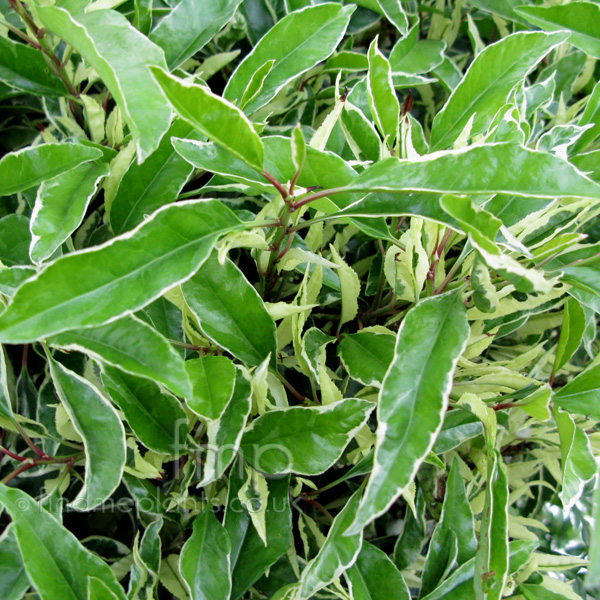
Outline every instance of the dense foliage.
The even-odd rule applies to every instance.
[[[0,0],[0,262],[0,479],[0,597],[4,600],[244,599],[447,600],[569,600],[596,597],[600,575],[600,536],[593,537],[596,455],[600,453],[600,347],[596,327],[600,304],[600,2],[594,1],[526,0],[356,0],[352,2],[305,0]]]

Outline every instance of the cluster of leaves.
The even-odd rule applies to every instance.
[[[598,1],[480,0],[359,0],[348,2],[298,0],[1,0],[0,10],[0,100],[3,157],[0,161],[0,389],[2,534],[0,538],[0,596],[5,600],[245,599],[460,600],[591,598],[600,575],[600,539],[589,536],[600,502],[591,499],[600,448],[600,341],[595,339],[600,287],[600,7]]]

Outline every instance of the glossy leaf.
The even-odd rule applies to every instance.
[[[596,585],[600,577],[600,534],[597,528],[592,533],[589,548],[589,565],[585,580],[586,585]],[[592,514],[593,518],[600,518],[600,478],[597,474],[593,498],[593,505]]]
[[[436,116],[432,125],[431,142],[432,150],[451,148],[469,121],[474,116],[471,128],[471,136],[479,134],[490,124],[496,112],[506,103],[508,95],[515,86],[524,80],[527,75],[544,56],[568,37],[565,33],[519,32],[508,36],[496,43],[489,46],[476,57],[460,83],[455,89],[443,108]]]
[[[28,254],[28,247],[31,243],[31,235],[29,231],[28,220],[25,216],[13,213],[5,216],[0,219],[0,261],[7,267],[31,264]]]
[[[593,478],[596,473],[596,463],[592,453],[589,441],[581,428],[577,426],[570,415],[557,409],[554,413],[560,438],[562,477],[563,475],[562,489],[559,495],[562,501],[565,510],[569,510],[579,499],[587,482]]]
[[[166,16],[162,19],[158,25],[151,33],[149,37],[154,43],[164,49],[168,67],[173,70],[204,47],[215,35],[233,16],[241,0],[216,0],[203,4],[200,11],[196,0],[183,0]]]
[[[375,164],[359,176],[344,191],[418,192],[478,194],[506,193],[517,196],[547,198],[579,196],[589,198],[600,198],[600,186],[588,179],[568,163],[553,155],[527,149],[519,145],[508,143],[499,143],[471,147],[458,151],[437,153],[415,160],[402,160],[392,157]]]
[[[384,13],[387,19],[394,25],[401,35],[406,35],[410,27],[410,23],[400,0],[377,0],[379,6]]]
[[[134,316],[126,316],[102,326],[68,331],[51,337],[48,341],[51,346],[82,352],[131,374],[161,383],[178,395],[190,397],[192,389],[184,362],[168,341],[153,328]]]
[[[236,379],[236,370],[232,361],[223,356],[201,356],[200,358],[188,360],[185,365],[193,387],[193,393],[187,397],[188,406],[197,414],[209,420],[216,420],[221,416],[232,398]]]
[[[15,531],[13,526],[7,526],[0,538],[0,591],[1,597],[5,600],[21,600],[26,592],[30,587],[30,583],[25,570],[21,553],[17,541]]]
[[[273,410],[255,419],[244,435],[242,446],[245,457],[256,470],[271,474],[294,473],[308,475],[314,475],[324,472],[337,461],[352,438],[365,423],[374,406],[370,402],[354,399],[347,399],[319,407],[294,407],[282,410]]]
[[[83,220],[89,203],[96,191],[99,183],[109,170],[107,163],[93,164],[88,163],[79,166],[54,178],[44,181],[39,187],[30,223],[32,238],[30,249],[30,255],[32,260],[37,263],[49,258],[62,243],[79,227]]]
[[[539,292],[546,293],[551,291],[552,285],[538,271],[525,268],[516,260],[501,251],[494,241],[502,222],[490,213],[475,206],[467,196],[452,196],[448,195],[441,198],[441,206],[459,223],[464,231],[468,233],[470,242],[479,253],[489,267],[514,284],[517,290],[524,292]]]
[[[362,543],[362,531],[349,535],[345,534],[349,525],[355,519],[360,501],[360,488],[348,501],[334,520],[330,528],[325,541],[315,558],[308,563],[302,573],[300,581],[299,599],[306,600],[340,576],[344,571],[354,563],[361,549]]]
[[[231,540],[232,600],[237,600],[288,550],[292,537],[292,526],[289,502],[289,476],[268,480],[268,503],[265,515],[267,542],[266,547],[256,530],[251,525],[251,518],[246,508],[239,501],[238,492],[247,477],[240,461],[231,470],[229,491],[224,524]]]
[[[423,572],[420,596],[425,596],[436,588],[441,581],[444,574],[456,558],[459,566],[475,556],[477,545],[474,533],[474,522],[473,513],[467,496],[457,460],[455,459],[450,470],[447,481],[442,513],[431,540],[425,565]],[[449,550],[453,537],[456,541],[457,551],[456,555],[451,557]]]
[[[116,411],[97,389],[88,381],[54,360],[50,359],[50,370],[56,391],[75,428],[83,440],[85,448],[85,484],[71,504],[81,510],[90,510],[104,502],[114,491],[120,483],[126,458],[124,429]]]
[[[74,168],[83,163],[98,159],[102,156],[101,152],[94,148],[72,143],[65,142],[60,144],[43,144],[39,146],[25,148],[21,150],[7,154],[0,160],[0,196],[5,196],[26,190],[39,184],[44,181]]]
[[[152,69],[153,74],[172,106],[182,119],[192,125],[202,133],[256,170],[262,172],[264,157],[264,148],[260,138],[245,115],[234,105],[226,100],[214,94],[206,87],[185,82],[160,69]]]
[[[26,92],[49,97],[59,97],[67,94],[66,88],[60,79],[50,68],[40,51],[25,44],[12,41],[6,37],[0,36],[0,80],[13,87]]]
[[[141,308],[175,285],[191,276],[207,257],[219,236],[240,227],[239,222],[230,210],[217,201],[188,201],[161,209],[134,230],[97,248],[68,255],[52,263],[35,278],[28,281],[19,288],[9,308],[0,315],[0,341],[13,343],[31,341],[70,329],[95,326]],[[165,227],[178,234],[164,236]]]
[[[600,60],[600,6],[594,3],[578,1],[572,1],[567,4],[554,6],[521,6],[515,9],[517,13],[532,23],[547,31],[566,31],[570,32],[569,42],[595,58]]]
[[[110,568],[102,559],[87,550],[72,533],[62,526],[54,517],[23,491],[0,484],[0,502],[9,513],[13,521],[13,526],[28,576],[43,600],[52,600],[58,597],[65,600],[88,600],[88,578],[94,577],[102,581],[118,600],[126,600],[126,596]]]
[[[441,428],[456,364],[466,345],[469,333],[465,309],[458,293],[449,293],[422,301],[406,315],[398,333],[393,361],[383,382],[377,409],[378,424],[374,468],[356,517],[348,533],[355,534],[387,509],[412,481],[420,464],[428,455]]]
[[[174,150],[170,138],[176,136],[195,137],[195,130],[187,123],[176,120],[162,139],[157,149],[140,165],[133,161],[123,176],[110,206],[109,218],[112,229],[117,235],[134,228],[160,207],[175,201],[181,190],[192,173],[190,166]]]
[[[230,568],[231,554],[231,547],[227,531],[217,519],[210,504],[202,513],[195,518],[193,526],[193,532],[182,548],[180,560],[180,567],[181,573],[186,583],[192,600],[229,600],[232,585]]]
[[[338,347],[338,353],[345,367],[352,378],[366,385],[380,385],[392,361],[394,355],[395,339],[392,335],[383,335],[371,332],[360,332],[344,336]]]
[[[220,418],[207,424],[207,434],[208,440],[204,471],[200,485],[204,486],[220,478],[235,458],[240,446],[244,429],[251,410],[252,389],[249,381],[238,371],[236,375],[235,385],[231,399]]]
[[[600,419],[600,365],[596,365],[585,370],[571,381],[554,393],[552,399],[554,403],[566,411],[570,413],[582,415],[589,415],[593,418]]]
[[[0,270],[0,293],[12,297],[20,285],[29,278],[36,274],[38,272],[33,267],[21,266],[15,266]]]
[[[161,390],[159,386],[154,382],[124,373],[112,367],[104,367],[102,375],[103,385],[115,404],[120,408],[133,431],[142,443],[151,450],[171,456],[179,454],[181,449],[185,447],[188,425],[186,414],[181,404],[177,399]]]
[[[509,495],[508,480],[500,454],[495,451],[494,457],[489,459],[488,466],[488,479],[486,487],[486,501],[482,518],[478,549],[475,559],[475,593],[480,595],[482,590],[488,599],[500,600],[503,596],[509,572],[509,560],[510,556],[509,547],[508,517]]]
[[[44,26],[75,48],[78,52],[100,75],[115,99],[128,125],[137,148],[138,161],[142,162],[155,150],[170,124],[171,110],[148,70],[148,66],[166,67],[163,51],[130,25],[125,17],[115,11],[96,11],[74,15],[57,6],[38,6],[36,10]],[[135,52],[122,52],[123,47],[136,48]]]
[[[585,329],[586,323],[586,319],[584,310],[577,300],[571,298],[565,304],[563,322],[561,332],[556,351],[556,355],[553,368],[554,373],[558,372],[571,358],[578,348],[581,343]]]
[[[395,91],[391,75],[391,67],[388,61],[378,49],[378,37],[371,44],[368,55],[369,59],[369,70],[367,80],[368,97],[372,116],[383,138],[387,140],[388,147],[392,147],[398,134],[400,106]]]
[[[347,570],[345,575],[350,584],[352,600],[410,600],[411,596],[407,586],[400,572],[384,552],[371,543],[364,542],[354,565]]]
[[[276,357],[275,325],[259,295],[235,264],[229,259],[221,266],[214,254],[202,267],[195,276],[183,285],[183,292],[187,302],[196,317],[204,333],[217,344],[241,360],[251,365],[259,365],[270,355],[273,362]]]
[[[344,35],[354,8],[331,2],[321,4],[290,13],[268,31],[239,65],[230,78],[224,92],[224,98],[233,102],[240,101],[254,74],[269,60],[276,60],[264,82],[261,90],[245,108],[250,115],[270,101],[287,83],[301,75],[332,54]]]

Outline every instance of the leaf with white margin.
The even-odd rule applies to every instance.
[[[596,200],[600,198],[600,186],[570,164],[554,155],[526,148],[518,144],[501,142],[468,147],[460,150],[436,152],[417,159],[408,160],[391,157],[376,163],[335,193],[358,191],[369,192],[420,192],[468,194],[479,194],[504,193],[517,196],[546,198],[573,197],[591,198]]]
[[[472,136],[482,133],[492,121],[497,111],[506,103],[508,95],[549,52],[568,38],[568,34],[562,32],[549,34],[542,32],[519,32],[507,36],[479,53],[441,110],[437,114],[432,124],[431,139],[432,151],[451,147],[469,121],[474,116],[471,132]]]
[[[371,543],[364,542],[355,563],[346,571],[345,575],[348,580],[353,600],[410,600],[411,596],[408,588],[399,570],[386,553]]]
[[[242,224],[232,211],[217,200],[196,200],[181,202],[161,208],[135,229],[96,247],[69,254],[51,263],[35,277],[25,282],[16,292],[11,304],[0,316],[0,341],[7,343],[26,343],[67,330],[101,325],[142,308],[173,287],[189,278],[205,261],[219,237],[225,233],[241,229]]]
[[[202,487],[220,478],[234,459],[238,452],[246,424],[251,408],[252,390],[250,382],[243,375],[239,369],[236,375],[235,385],[231,400],[219,419],[215,421],[210,421],[207,425],[207,451],[202,479],[197,486]]]
[[[171,104],[183,120],[192,125],[209,138],[254,169],[262,173],[264,159],[264,147],[261,139],[249,120],[242,111],[230,102],[211,92],[209,88],[187,82],[168,73],[164,69],[153,68],[152,73]]]
[[[354,535],[389,508],[413,480],[419,467],[428,455],[442,426],[455,367],[466,346],[470,333],[465,308],[457,291],[423,300],[408,312],[397,334],[394,358],[383,382],[377,408],[378,425],[373,470],[355,519],[346,535]]]
[[[515,259],[503,253],[494,241],[496,235],[501,225],[501,221],[491,214],[475,205],[469,197],[465,196],[446,195],[441,198],[441,204],[445,211],[458,221],[460,225],[468,235],[471,243],[489,267],[515,285],[517,290],[527,293],[549,293],[553,287],[552,282],[547,281],[538,270],[525,268]]]
[[[350,536],[344,534],[351,522],[355,519],[360,500],[362,488],[356,491],[333,521],[325,542],[315,557],[310,561],[302,572],[299,584],[300,588],[296,600],[306,600],[310,598],[317,592],[340,576],[344,571],[354,564],[361,549],[363,539],[362,529]]]
[[[388,147],[392,148],[398,134],[400,105],[394,87],[390,63],[378,49],[378,37],[375,37],[369,48],[368,54],[369,66],[367,81],[368,100],[373,119],[382,136],[387,142]]]
[[[193,393],[187,397],[187,403],[191,410],[203,418],[210,420],[216,420],[221,416],[231,400],[234,390],[236,378],[236,369],[232,361],[225,356],[201,356],[196,359],[186,360],[185,366],[193,386]]]
[[[30,146],[18,151],[5,154],[0,161],[0,196],[5,196],[29,189],[49,179],[57,176],[84,163],[102,158],[102,153],[99,149],[74,143],[64,142],[62,143],[44,144],[37,146]]]
[[[45,27],[73,47],[100,76],[116,101],[124,116],[136,145],[138,162],[142,162],[155,150],[170,124],[171,112],[169,105],[148,69],[149,66],[166,67],[164,52],[133,27],[123,15],[111,9],[73,15],[61,7],[36,5],[36,12]],[[122,50],[125,48],[135,48],[135,52]]]
[[[107,163],[92,164],[86,163],[42,183],[38,189],[35,203],[30,220],[30,227],[32,238],[29,252],[32,261],[38,263],[50,257],[55,251],[82,223],[89,203],[95,193],[102,178],[108,174],[109,168]]]
[[[346,30],[355,6],[342,6],[337,3],[328,2],[292,12],[276,23],[261,39],[239,65],[230,78],[222,96],[231,101],[240,101],[249,85],[255,73],[270,60],[276,60],[262,83],[262,87],[245,107],[246,113],[251,114],[269,102],[289,82],[328,58],[338,46]]]
[[[116,410],[89,381],[69,370],[49,356],[50,372],[58,395],[75,428],[82,438],[85,446],[85,479],[84,486],[69,506],[82,510],[90,510],[104,502],[114,491],[120,483],[126,459],[125,432],[121,421]]]
[[[242,446],[246,460],[256,469],[269,474],[294,473],[304,475],[314,475],[324,472],[338,460],[346,446],[366,422],[374,406],[371,402],[357,399],[346,399],[324,406],[304,407],[298,406],[280,410],[272,410],[253,420],[243,437]]]
[[[179,562],[180,570],[189,592],[191,600],[229,600],[232,586],[231,571],[231,547],[228,532],[215,516],[211,503],[195,519],[193,525],[193,532],[183,546]]]
[[[593,478],[596,473],[596,464],[587,435],[576,424],[573,419],[568,413],[556,408],[553,413],[557,424],[560,441],[562,474],[563,478],[561,491],[559,494],[565,510],[569,510],[579,499],[587,482]]]
[[[63,600],[88,600],[88,582],[90,578],[98,578],[118,600],[126,600],[126,595],[110,567],[100,558],[85,548],[74,535],[31,497],[21,490],[0,484],[0,504],[4,506],[12,518],[13,525],[27,574],[39,595],[45,600],[59,598]]]
[[[60,348],[79,351],[103,362],[114,366],[128,373],[152,380],[165,386],[176,394],[188,398],[192,393],[192,386],[186,370],[186,363],[167,340],[156,329],[131,314],[98,327],[71,330],[48,338],[49,345]]]

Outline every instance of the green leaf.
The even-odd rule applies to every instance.
[[[25,44],[12,41],[6,37],[0,36],[0,80],[14,88],[37,95],[49,97],[56,97],[65,96],[67,92],[65,85],[49,67],[43,55],[40,51]]]
[[[30,583],[25,570],[21,553],[19,549],[14,527],[10,524],[4,531],[0,539],[0,596],[5,600],[21,600],[26,592],[30,587]]]
[[[527,293],[536,292],[547,293],[551,291],[553,286],[536,270],[525,268],[515,259],[503,253],[494,241],[502,222],[491,214],[472,203],[471,199],[465,196],[458,196],[444,195],[441,200],[442,208],[452,216],[461,226],[464,231],[468,233],[471,244],[479,253],[489,267],[514,284],[517,290]]]
[[[581,344],[586,325],[586,317],[585,312],[579,302],[571,297],[565,304],[563,322],[561,332],[556,351],[556,355],[553,368],[554,373],[558,372],[571,358]]]
[[[501,600],[509,572],[508,512],[509,496],[508,482],[501,456],[498,452],[494,450],[494,456],[488,460],[488,471],[486,487],[486,500],[480,529],[478,550],[475,559],[475,594],[483,592],[488,600]]]
[[[118,235],[132,229],[143,221],[150,214],[159,208],[176,200],[178,195],[193,171],[189,164],[175,152],[171,143],[171,136],[200,137],[190,125],[177,119],[163,138],[158,148],[140,165],[133,161],[123,176],[110,206],[109,217],[112,230]]]
[[[387,142],[388,147],[392,148],[398,134],[400,106],[395,91],[391,73],[391,67],[388,61],[378,49],[378,37],[376,37],[370,45],[368,54],[369,62],[369,68],[367,80],[367,85],[369,104],[374,121],[383,137]]]
[[[228,532],[217,519],[210,505],[199,515],[194,519],[193,532],[182,548],[180,560],[180,571],[187,585],[192,600],[229,600],[232,586],[230,567],[231,555],[231,548]]]
[[[232,397],[236,379],[236,369],[232,361],[224,356],[201,356],[200,358],[189,360],[184,363],[193,386],[193,394],[187,397],[188,406],[197,414],[209,420],[219,419]]]
[[[447,45],[445,41],[429,39],[431,40],[418,40],[407,54],[397,49],[403,40],[400,40],[392,50],[389,59],[394,73],[398,72],[417,75],[430,72],[444,62],[444,55]]]
[[[162,137],[169,127],[172,111],[148,70],[148,66],[166,67],[163,51],[138,31],[134,29],[122,14],[109,10],[96,11],[74,15],[59,7],[37,5],[36,11],[43,24],[75,49],[100,76],[116,101],[128,125],[137,149],[138,162],[143,162],[157,147]],[[123,48],[136,49],[124,53]]]
[[[519,590],[523,595],[526,600],[567,600],[567,597],[561,594],[553,592],[544,585],[524,584],[519,584]]]
[[[565,161],[553,155],[533,150],[511,143],[498,143],[471,147],[463,150],[436,153],[414,160],[401,160],[393,157],[380,161],[366,170],[342,191],[419,192],[473,194],[503,193],[526,197],[550,198],[575,196],[596,199],[600,198],[600,186],[589,179]]]
[[[130,570],[129,593],[129,598],[154,598],[156,594],[158,583],[158,574],[160,567],[162,546],[159,534],[163,524],[162,518],[158,518],[152,522],[146,527],[141,542],[138,543],[139,532],[136,536],[133,551],[133,563]]]
[[[21,150],[7,154],[0,160],[0,196],[5,196],[26,190],[39,184],[44,181],[74,168],[83,163],[96,160],[102,157],[102,152],[96,148],[84,146],[75,143],[64,142],[60,144],[44,144],[32,147],[27,147]]]
[[[563,476],[562,489],[559,494],[565,510],[569,510],[581,496],[586,483],[593,478],[596,473],[596,464],[587,435],[575,423],[573,417],[557,408],[554,413],[560,439],[562,476]]]
[[[33,267],[21,266],[15,266],[0,270],[0,293],[12,297],[20,285],[29,278],[36,274],[38,272]]]
[[[532,23],[547,31],[567,31],[571,33],[568,42],[577,47],[596,59],[600,59],[600,5],[588,2],[571,1],[567,4],[552,6],[520,6],[514,10]]]
[[[431,135],[431,149],[436,150],[451,148],[471,118],[473,119],[470,135],[474,136],[483,132],[492,121],[496,113],[506,102],[509,94],[545,56],[549,52],[567,39],[567,33],[519,32],[508,36],[496,43],[489,46],[476,57],[460,83],[454,90],[444,107],[434,118]]]
[[[195,0],[183,0],[166,16],[159,23],[149,36],[150,40],[164,49],[168,67],[173,70],[205,46],[233,16],[241,0],[214,0],[202,6],[200,11]]]
[[[362,543],[362,530],[352,535],[346,535],[347,529],[350,524],[355,519],[360,500],[362,488],[359,488],[348,501],[334,520],[329,531],[326,539],[315,558],[310,561],[302,572],[300,580],[300,589],[298,595],[298,600],[306,600],[310,598],[317,592],[337,578],[354,563],[361,549]]]
[[[6,267],[31,264],[28,254],[28,247],[31,242],[31,234],[29,230],[29,221],[25,216],[12,213],[0,219],[0,260]]]
[[[578,123],[579,126],[591,125],[593,126],[581,133],[580,137],[576,140],[570,149],[570,154],[576,155],[585,149],[600,136],[600,80],[595,86],[588,100],[583,113]],[[581,170],[586,171],[587,169],[576,164]]]
[[[83,352],[101,361],[116,367],[126,372],[155,381],[164,385],[175,393],[182,396],[191,396],[192,388],[183,359],[173,348],[169,342],[153,328],[134,316],[126,316],[102,326],[68,331],[51,337],[47,340],[51,346]]]
[[[294,407],[281,410],[273,410],[255,419],[246,432],[242,441],[242,448],[245,457],[256,470],[271,474],[296,473],[306,475],[314,475],[324,472],[339,459],[344,449],[353,437],[364,424],[374,407],[372,403],[356,399],[346,399],[328,405],[313,407]]]
[[[410,593],[399,570],[384,552],[372,544],[364,542],[354,565],[347,570],[345,575],[349,582],[353,600],[410,600]]]
[[[188,428],[188,424],[185,411],[178,400],[169,394],[164,392],[155,382],[130,375],[112,367],[103,367],[102,381],[106,390],[116,405],[120,408],[131,428],[142,443],[150,450],[171,456],[177,456],[185,445]]]
[[[383,382],[377,408],[378,423],[374,467],[358,512],[348,534],[355,534],[387,509],[413,480],[417,470],[432,448],[443,421],[455,367],[470,337],[465,308],[458,293],[453,292],[422,301],[408,313],[399,329],[393,361]]]
[[[266,77],[260,91],[247,105],[245,109],[247,113],[252,114],[271,100],[287,83],[301,75],[331,55],[341,41],[355,7],[328,2],[315,6],[310,6],[298,11],[292,12],[275,24],[254,47],[234,72],[228,82],[224,92],[224,98],[233,102],[240,101],[255,73],[269,60],[275,60],[274,65]]]
[[[386,17],[396,28],[402,36],[406,35],[410,27],[410,23],[400,0],[376,0]]]
[[[586,585],[596,585],[600,578],[600,532],[598,528],[594,528],[592,532],[591,539],[589,543],[589,562],[588,571],[585,578]],[[597,472],[596,481],[593,498],[592,512],[591,516],[595,519],[600,518],[600,478]]]
[[[266,79],[275,63],[275,59],[271,59],[266,61],[253,75],[244,91],[241,99],[239,103],[240,108],[244,110],[249,103],[253,101],[262,90],[264,86]]]
[[[260,365],[270,354],[273,365],[276,359],[275,325],[261,298],[236,265],[228,259],[223,266],[219,264],[217,257],[213,254],[204,264],[195,276],[184,284],[182,288],[186,301],[196,317],[204,333],[217,344],[233,354],[237,358],[251,365]]]
[[[4,346],[0,346],[0,416],[10,420],[14,420],[14,415],[12,406],[11,395],[8,385],[8,374],[9,376],[7,361]]]
[[[102,504],[114,491],[120,483],[126,458],[124,428],[115,409],[90,382],[49,357],[50,370],[56,391],[76,430],[83,439],[85,450],[85,482],[75,499],[71,502],[71,506],[81,510],[90,510]]]
[[[581,373],[571,381],[553,394],[553,402],[569,413],[583,415],[589,415],[595,419],[600,419],[600,365],[596,365],[587,369]]]
[[[13,526],[28,576],[42,600],[53,600],[57,598],[64,600],[88,600],[88,578],[94,577],[103,582],[118,600],[126,600],[126,595],[109,566],[100,558],[86,549],[71,532],[64,527],[32,498],[22,491],[0,484],[0,501],[9,513],[13,521]]]
[[[202,133],[253,168],[262,173],[264,157],[264,149],[262,141],[245,115],[233,104],[211,92],[208,88],[198,85],[188,83],[173,76],[161,69],[153,68],[152,73],[171,104],[182,119],[192,125]]]
[[[289,501],[290,493],[290,476],[268,480],[268,501],[265,519],[267,538],[266,546],[255,529],[251,525],[251,518],[245,506],[239,501],[238,493],[247,478],[242,462],[238,461],[234,466],[230,475],[230,483],[224,524],[231,540],[231,566],[233,582],[231,600],[238,600],[288,549],[292,539],[292,525]]]
[[[474,524],[473,513],[467,495],[457,459],[454,459],[447,481],[442,514],[431,539],[422,577],[420,596],[425,596],[435,589],[443,579],[443,575],[456,559],[459,566],[475,556],[477,545],[474,533]],[[456,555],[451,557],[449,549],[453,537],[456,541],[457,551]]]
[[[55,251],[81,224],[85,216],[88,204],[96,192],[99,182],[108,174],[109,168],[107,163],[94,164],[86,163],[44,182],[39,187],[31,217],[30,225],[32,237],[30,252],[31,259],[38,263],[52,256]]]
[[[240,447],[242,437],[251,408],[252,390],[250,383],[238,369],[236,375],[235,386],[230,401],[220,418],[207,424],[207,453],[202,480],[199,485],[205,486],[221,477],[234,459]]]
[[[338,347],[338,353],[345,367],[352,378],[366,385],[375,385],[380,386],[393,359],[395,343],[395,337],[390,335],[383,335],[371,332],[360,332],[344,336]]]
[[[100,247],[68,255],[53,262],[35,278],[24,283],[16,293],[10,306],[0,316],[0,340],[9,343],[27,342],[70,329],[96,326],[143,307],[172,287],[191,276],[208,256],[219,236],[240,228],[240,222],[231,211],[218,201],[187,201],[161,209],[134,230],[110,241]],[[169,230],[171,235],[165,236],[165,230]]]
[[[471,559],[457,569],[435,590],[422,600],[438,600],[451,598],[459,600],[468,600],[474,598],[475,559]],[[538,546],[537,542],[516,540],[509,543],[510,574],[513,574],[523,566],[529,559],[533,551]]]
[[[306,160],[306,142],[300,124],[299,124],[292,130],[292,161],[297,172],[301,172]]]

